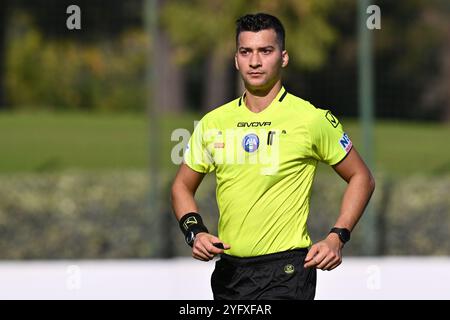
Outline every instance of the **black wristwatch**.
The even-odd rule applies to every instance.
[[[344,244],[350,240],[350,234],[351,234],[349,230],[345,228],[341,228],[333,227],[330,231],[329,233],[334,233],[338,234],[339,238],[343,244]]]

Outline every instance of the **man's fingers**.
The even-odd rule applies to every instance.
[[[200,251],[198,250],[193,250],[192,255],[194,258],[202,261],[208,261],[211,259],[208,259],[206,255]]]
[[[211,260],[213,257],[213,255],[208,252],[205,248],[200,246],[196,248],[196,254],[200,256],[204,259]]]
[[[222,244],[224,245],[224,249],[227,250],[231,248],[232,247],[228,244],[224,244],[226,243]]]
[[[319,251],[318,246],[314,245],[310,248],[310,249],[306,257],[305,258],[305,262],[307,262],[311,260],[318,252]]]
[[[223,242],[218,238],[214,236],[211,236],[208,240],[211,244],[212,248],[208,247],[210,251],[216,254],[220,254],[224,252],[223,250],[227,250],[231,248],[231,246]],[[219,251],[217,250],[215,249],[219,249]]]
[[[205,246],[204,245],[201,249],[201,250],[210,260],[214,258],[214,253],[213,253]]]
[[[228,245],[221,242],[215,242],[210,244],[209,244],[205,247],[207,247],[209,252],[215,254],[221,254],[225,252],[223,251],[232,247]]]
[[[338,262],[331,266],[328,270],[330,271],[338,267],[342,262],[341,258],[340,260],[339,258]]]
[[[202,242],[202,240],[198,239],[198,241],[196,240],[194,244],[194,251],[197,251],[199,255],[203,256],[209,260],[211,260],[214,256],[214,254],[209,251],[207,247],[210,244]]]
[[[205,233],[200,236],[196,238],[193,248],[193,255],[194,257],[198,256],[198,259],[201,260],[208,261],[213,259],[215,255],[224,253],[223,252],[228,249],[232,247],[231,246],[222,242],[221,240],[214,236]]]
[[[226,250],[230,248],[231,248],[231,246],[225,243],[217,237],[212,235],[211,235],[209,239],[210,242],[215,246],[220,249],[224,249]]]
[[[316,263],[315,264],[316,268],[320,268],[318,267],[321,266],[323,262],[327,257],[327,254],[323,252],[319,252],[313,259]]]
[[[330,271],[333,266],[334,268],[334,266],[336,263],[337,262],[333,260],[329,262],[326,266],[321,269],[325,271]]]
[[[215,254],[219,254],[223,253],[223,249],[220,248],[216,245],[212,243],[211,243],[207,245],[207,250],[208,248],[209,253],[211,253],[215,255]]]
[[[305,262],[304,267],[307,268],[316,266],[320,263],[321,263],[325,255],[320,252],[320,246],[316,245],[313,245],[309,251],[305,259]]]
[[[224,250],[227,250],[231,248],[231,246],[222,242],[215,242],[213,245],[217,248]]]
[[[328,255],[324,257],[322,261],[318,264],[316,268],[318,269],[322,269],[323,270],[325,266],[326,266],[335,258],[331,255]]]
[[[337,257],[331,259],[330,260],[322,269],[322,270],[327,271],[331,270],[329,269],[331,268],[337,263],[338,259]]]
[[[324,268],[324,270],[328,270],[328,271],[333,269],[337,267],[342,261],[341,257],[339,256],[335,256]]]
[[[317,256],[311,259],[311,260],[304,264],[304,268],[314,267],[315,266],[321,262],[316,258]]]

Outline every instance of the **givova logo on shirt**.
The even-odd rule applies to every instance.
[[[352,143],[348,135],[344,132],[343,135],[339,141],[340,144],[343,149],[348,153],[352,147]]]

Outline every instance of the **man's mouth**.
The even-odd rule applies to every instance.
[[[248,74],[251,76],[259,76],[263,74],[263,72],[249,72]]]

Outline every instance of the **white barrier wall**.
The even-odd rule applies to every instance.
[[[189,258],[177,258],[169,260],[76,261],[8,262],[0,262],[0,299],[171,299],[212,299],[210,287],[210,276],[214,267],[214,262],[205,263]],[[390,258],[346,258],[340,267],[330,272],[319,271],[316,299],[450,299],[450,257],[406,258],[392,257]]]

